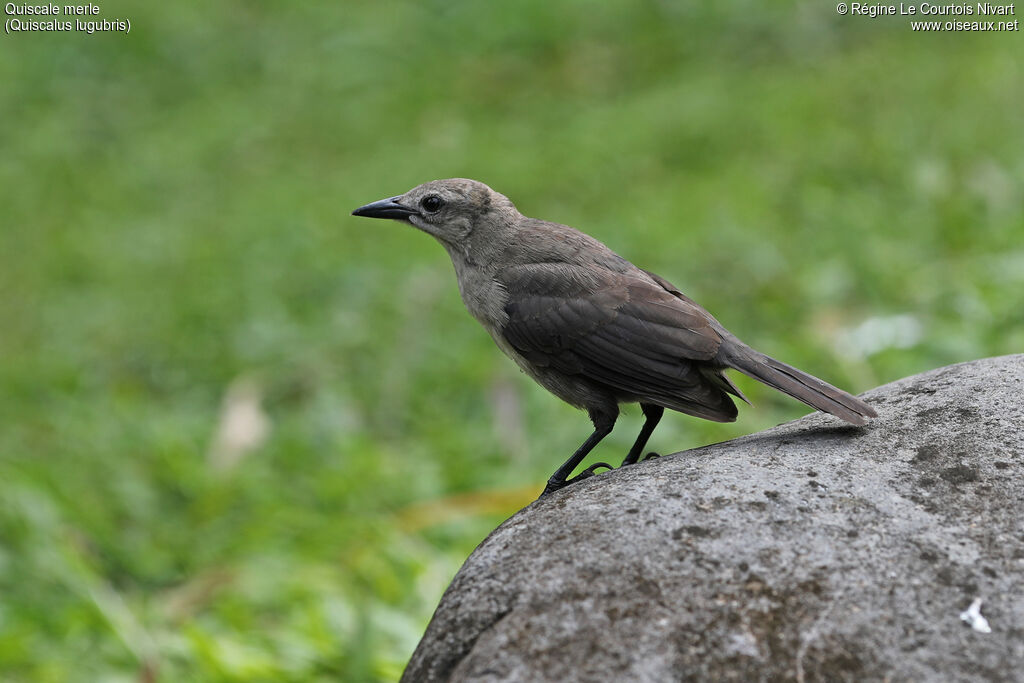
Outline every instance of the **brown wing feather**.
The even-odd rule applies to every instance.
[[[500,279],[510,294],[506,310],[510,318],[503,330],[504,338],[531,363],[581,375],[614,389],[619,396],[648,400],[685,412],[716,420],[733,420],[736,408],[720,386],[706,378],[705,362],[715,358],[722,340],[701,308],[636,275],[578,268],[564,263],[538,264],[502,271]]]

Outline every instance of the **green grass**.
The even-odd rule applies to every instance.
[[[461,307],[448,258],[429,238],[397,224],[350,218],[352,208],[441,176],[475,176],[510,196],[525,213],[580,226],[632,260],[669,278],[758,348],[856,391],[943,364],[1024,350],[1024,93],[1019,34],[913,34],[903,21],[837,17],[832,6],[731,3],[677,11],[671,3],[573,2],[264,3],[101,3],[102,17],[130,17],[130,35],[3,35],[0,46],[0,677],[6,681],[383,680],[396,679],[455,569],[487,532],[538,492],[540,484],[589,431],[587,420],[523,378]],[[651,442],[666,453],[757,430],[807,412],[790,399],[741,381],[755,403],[731,426],[670,415]],[[216,467],[209,455],[225,395],[240,380],[258,388],[269,425],[268,438],[231,468]],[[850,332],[869,319],[911,316],[920,333],[862,354]],[[599,451],[612,459],[627,448],[640,424],[633,409]]]

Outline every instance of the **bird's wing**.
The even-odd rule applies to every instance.
[[[712,327],[713,319],[697,305],[670,292],[638,271],[621,273],[560,263],[542,263],[505,269],[500,278],[510,296],[505,309],[509,319],[502,331],[506,341],[534,365],[582,376],[615,389],[623,395],[660,400],[671,408],[713,419],[732,419],[736,409],[714,380],[709,377],[706,362],[716,357],[723,337]]]

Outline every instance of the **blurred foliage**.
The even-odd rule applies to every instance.
[[[130,17],[131,34],[17,34],[0,38],[0,519],[0,678],[6,681],[383,680],[396,679],[453,572],[486,532],[537,494],[541,483],[590,430],[585,418],[522,378],[463,310],[444,250],[406,226],[350,218],[352,208],[441,176],[477,177],[513,198],[524,213],[576,225],[679,285],[752,345],[853,390],[957,361],[1024,350],[1024,79],[1019,34],[913,34],[903,20],[840,17],[823,3],[481,2],[101,3],[101,18]],[[742,381],[755,404],[732,426],[669,415],[651,443],[663,453],[751,432],[807,412],[801,404]],[[242,430],[263,419],[267,437],[233,450],[210,446],[234,410]],[[598,451],[609,460],[628,447],[640,423],[635,409]],[[248,387],[249,407],[224,399],[240,381]]]

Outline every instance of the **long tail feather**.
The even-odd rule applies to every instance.
[[[876,411],[864,401],[807,373],[772,358],[736,341],[724,355],[723,359],[727,365],[761,382],[793,397],[816,409],[829,413],[855,425],[864,425],[869,418],[877,417]]]

